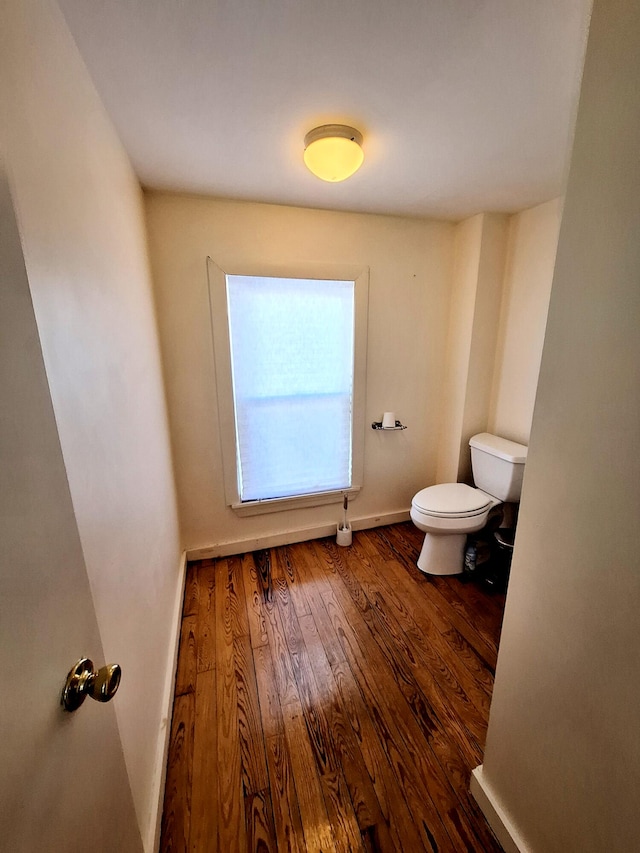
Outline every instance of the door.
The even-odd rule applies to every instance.
[[[0,850],[13,853],[94,851],[138,853],[142,848],[113,706],[88,700],[72,715],[60,707],[60,694],[68,671],[81,656],[88,656],[98,665],[103,665],[102,649],[47,382],[20,241],[6,176],[0,161],[0,720]]]

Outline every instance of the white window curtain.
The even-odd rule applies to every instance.
[[[226,275],[235,416],[239,491],[242,502],[346,489],[351,486],[354,340],[354,281],[278,278]]]

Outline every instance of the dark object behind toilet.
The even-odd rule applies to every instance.
[[[517,508],[508,507],[506,512],[501,511],[503,507],[496,507],[496,513],[490,515],[487,525],[481,530],[468,536],[465,551],[462,581],[475,580],[488,590],[501,593],[506,592],[509,578],[517,520]],[[500,525],[506,522],[513,526],[505,527]]]

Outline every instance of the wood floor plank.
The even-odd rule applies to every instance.
[[[271,551],[268,549],[262,549],[253,552],[253,557],[261,590],[263,594],[263,599],[268,599],[271,594]]]
[[[484,733],[484,723],[467,703],[460,707],[460,692],[451,686],[443,693],[431,679],[405,634],[393,637],[388,623],[377,619],[377,611],[362,602],[368,600],[363,589],[357,585],[357,579],[354,574],[346,576],[341,553],[329,540],[313,544],[325,553],[328,565],[350,585],[354,602],[396,675],[396,680],[407,703],[413,710],[413,715],[398,717],[398,723],[403,725],[403,738],[411,737],[416,742],[421,737],[414,724],[424,728],[424,736],[429,745],[416,762],[421,773],[431,778],[431,789],[438,798],[436,805],[439,812],[445,815],[443,821],[454,842],[466,845],[467,829],[462,818],[455,820],[448,817],[452,792],[463,805],[468,805],[468,771],[481,761],[481,753],[466,736],[460,725],[460,720],[452,709],[457,707],[470,730],[481,724],[480,736]],[[432,667],[431,673],[437,674],[438,668]],[[349,611],[348,602],[344,610]]]
[[[295,562],[292,558],[289,547],[285,546],[281,548],[272,550],[276,551],[276,555],[281,575],[286,581],[294,607],[298,616],[310,615],[309,605],[304,590],[304,584],[295,568]]]
[[[218,762],[217,767],[218,801],[219,814],[218,827],[219,850],[231,853],[246,853],[246,836],[241,767],[241,755],[238,725],[238,708],[233,633],[234,617],[234,588],[232,570],[227,559],[217,562],[215,575],[216,591],[215,631],[216,635],[216,709]]]
[[[306,849],[297,793],[294,784],[287,744],[285,739],[283,723],[283,734],[267,738],[267,761],[269,773],[271,795],[277,842],[277,848],[280,853],[304,853]]]
[[[368,707],[347,662],[333,624],[321,598],[322,592],[329,588],[328,583],[320,578],[313,579],[310,567],[305,565],[309,557],[308,548],[300,547],[295,554],[296,565],[308,588],[315,590],[308,597],[313,618],[299,620],[306,642],[316,648],[321,644],[327,661],[332,671],[342,704],[358,742],[384,818],[400,840],[398,850],[406,844],[406,849],[418,851],[432,847],[424,848],[386,754],[379,741],[372,720],[380,716],[377,707]],[[322,670],[323,683],[327,683]]]
[[[417,851],[434,849],[430,842],[423,846],[419,831],[408,808],[403,790],[404,774],[396,775],[383,745],[385,738],[380,738],[378,733],[384,726],[380,709],[371,702],[372,694],[365,697],[357,682],[342,649],[343,638],[339,637],[339,626],[334,626],[322,599],[322,593],[328,590],[330,586],[325,576],[313,571],[312,564],[306,565],[310,554],[305,547],[296,556],[298,570],[304,573],[305,583],[316,592],[308,597],[315,625],[328,662],[331,668],[343,707],[358,741],[370,778],[373,783],[381,810],[387,823],[401,840],[398,849]],[[310,627],[311,623],[305,620],[304,625]]]
[[[423,630],[429,627],[421,617],[420,609],[414,606],[409,595],[402,599],[395,593],[401,591],[402,577],[395,577],[395,588],[386,582],[385,573],[394,567],[382,562],[374,570],[365,554],[356,559],[358,543],[354,543],[353,555],[345,555],[347,571],[351,571],[365,593],[368,602],[374,609],[391,635],[404,660],[443,724],[460,731],[459,745],[464,746],[467,740],[467,731],[473,736],[478,744],[484,741],[490,700],[482,686],[458,661],[438,631],[430,631],[427,643],[423,639]],[[416,624],[416,619],[420,621],[422,629]]]
[[[216,708],[216,671],[212,669],[198,674],[196,682],[191,809],[191,817],[189,847],[190,853],[218,853],[218,798],[217,775],[217,731]]]
[[[308,853],[337,853],[333,832],[324,802],[321,783],[315,770],[315,760],[307,729],[302,707],[299,702],[290,701],[282,709],[286,739],[301,816],[304,839]]]
[[[493,591],[489,592],[476,583],[465,583],[466,579],[462,576],[447,578],[435,576],[428,578],[420,572],[423,583],[433,583],[436,588],[447,596],[452,595],[457,599],[459,610],[466,620],[475,626],[486,622],[486,629],[485,637],[493,647],[496,643],[496,638],[499,637],[505,602],[505,593]],[[395,526],[389,530],[390,535],[402,543],[414,542],[416,556],[422,545],[422,534],[411,524]],[[384,533],[385,529],[380,527],[380,532]]]
[[[268,788],[245,796],[245,812],[247,824],[247,850],[257,853],[277,853],[278,848],[275,834],[270,793]]]
[[[395,851],[410,843],[410,849],[417,851],[423,850],[417,831],[406,808],[399,809],[402,813],[400,820],[395,819],[398,805],[405,805],[396,782],[391,782],[391,768],[378,745],[368,713],[361,700],[361,695],[351,676],[348,666],[339,671],[340,686],[326,656],[314,618],[311,614],[298,619],[313,670],[324,690],[331,689],[332,702],[328,706],[328,721],[333,742],[338,758],[343,769],[365,845],[379,851]],[[348,700],[343,699],[346,691]],[[392,801],[394,808],[389,808]]]
[[[469,584],[463,595],[463,586],[462,582],[454,583],[443,583],[443,578],[435,578],[434,582],[438,591],[460,615],[466,623],[471,619],[476,629],[497,655],[497,643],[495,637],[495,615],[488,605],[492,601],[492,597],[488,595],[481,598],[480,592],[476,584]]]
[[[303,839],[302,822],[285,739],[284,722],[278,695],[274,667],[269,646],[258,646],[253,651],[254,661],[263,734],[265,738],[267,762],[273,812],[278,849],[287,853],[304,853],[305,848]]]
[[[419,753],[414,749],[413,761],[422,780],[428,782],[434,805],[452,841],[459,844],[467,844],[459,824],[448,817],[457,799],[454,787],[460,787],[460,774],[464,772],[465,765],[456,753],[455,745],[449,741],[439,737],[441,725],[433,708],[420,688],[417,669],[413,673],[407,663],[407,649],[405,645],[402,655],[396,653],[393,641],[388,638],[385,626],[378,621],[375,612],[363,602],[366,597],[354,578],[344,576],[343,567],[333,545],[324,542],[314,544],[325,552],[328,567],[350,585],[353,599],[351,603],[345,598],[340,599],[340,605],[352,626],[358,626],[358,615],[371,632],[388,664],[396,673],[396,681],[386,680],[387,691],[398,688],[410,709],[409,714],[402,703],[395,702],[398,713],[395,720],[405,742],[418,745],[423,738],[429,746]],[[366,643],[366,633],[363,625],[360,629],[359,639]],[[378,672],[384,669],[383,658],[379,658]],[[370,656],[373,647],[369,644],[367,650]],[[438,754],[443,747],[444,755]]]
[[[196,638],[197,656],[197,669],[198,673],[214,668],[216,659],[215,650],[215,577],[216,567],[214,562],[208,561],[200,564],[198,568],[198,609]]]
[[[453,607],[447,597],[443,595],[437,584],[433,582],[430,589],[430,597],[444,618],[448,622],[462,635],[494,674],[497,660],[497,642],[488,640],[484,633],[480,631]]]
[[[390,583],[401,586],[403,593],[403,603],[412,609],[413,615],[428,641],[438,642],[437,635],[441,635],[452,650],[458,664],[465,667],[484,688],[488,695],[492,693],[494,670],[475,649],[442,614],[429,595],[431,588],[427,586],[417,591],[414,578],[398,560],[389,560],[384,563]],[[498,634],[500,629],[499,624],[496,629]]]
[[[419,709],[420,723],[407,724],[412,717],[415,706],[409,706],[399,687],[389,675],[389,671],[382,655],[370,642],[367,636],[369,629],[362,621],[354,605],[339,599],[331,589],[324,593],[322,597],[343,646],[348,663],[369,707],[376,710],[375,722],[378,734],[398,779],[401,783],[409,808],[420,831],[423,845],[430,851],[446,850],[452,842],[444,825],[446,814],[453,806],[455,801],[441,786],[434,784],[430,767],[423,755],[430,748],[423,732],[417,733],[415,728],[428,725],[429,715],[427,709]]]
[[[345,661],[344,652],[334,632],[332,624],[320,597],[328,582],[324,574],[318,575],[313,566],[313,554],[306,544],[289,547],[290,556],[295,562],[297,572],[303,583],[317,629],[322,638],[324,650],[330,665]]]
[[[398,778],[383,746],[376,727],[383,727],[379,706],[368,707],[349,665],[346,661],[334,664],[332,668],[337,686],[346,712],[358,737],[362,754],[375,789],[382,813],[397,844],[396,849],[404,849],[414,851],[432,850],[431,845],[426,846],[422,843],[420,832],[409,809],[403,786],[403,779]]]
[[[276,620],[281,624],[291,658],[291,662],[315,760],[315,765],[322,788],[325,804],[332,828],[336,850],[351,853],[362,849],[360,834],[355,812],[356,804],[351,801],[348,787],[336,755],[328,721],[323,706],[323,694],[319,689],[304,644],[286,581],[282,576],[273,580],[276,595],[277,609],[274,615]],[[358,806],[363,808],[363,803],[358,800]]]
[[[277,679],[271,650],[270,646],[261,646],[253,649],[254,666],[259,698],[259,708],[261,719],[261,726],[264,734],[265,740],[273,736],[279,736],[284,734],[283,720]]]
[[[392,549],[393,553],[397,555],[401,562],[410,568],[416,584],[415,590],[418,597],[427,597],[438,609],[445,620],[460,633],[495,673],[497,650],[497,642],[493,639],[488,642],[485,636],[476,629],[474,624],[459,614],[457,610],[452,606],[439,588],[434,578],[429,578],[417,569],[406,551],[402,551],[403,533],[390,526],[379,531],[380,538],[395,545]],[[428,595],[424,590],[428,587]]]
[[[409,653],[403,663],[418,687],[422,692],[432,711],[431,737],[438,731],[446,730],[445,742],[455,749],[456,756],[451,749],[447,751],[445,762],[449,763],[463,755],[469,765],[474,766],[480,762],[482,756],[480,745],[484,740],[486,729],[486,718],[481,710],[476,709],[480,702],[473,708],[467,695],[445,667],[445,663],[436,657],[414,636],[408,630],[404,647]],[[388,613],[383,611],[382,620],[387,625],[389,620]]]
[[[457,683],[486,720],[488,713],[493,678],[490,672],[474,654],[474,665],[468,666],[459,656],[459,643],[454,646],[450,643],[451,636],[446,632],[442,633],[428,616],[425,606],[417,603],[412,593],[412,582],[401,565],[395,561],[383,561],[375,567],[364,557],[359,564],[361,582],[367,584],[367,588],[372,590],[372,595],[368,594],[369,599],[377,605],[381,602],[390,606],[397,621],[422,654],[443,678],[442,687],[455,689]]]
[[[433,697],[422,676],[428,673],[437,675],[440,671],[427,654],[430,645],[436,646],[449,666],[459,675],[467,694],[473,694],[477,706],[483,714],[484,720],[488,719],[489,705],[486,684],[491,675],[485,667],[481,668],[486,680],[482,683],[475,678],[470,682],[457,656],[457,647],[451,646],[448,655],[443,644],[447,631],[442,635],[435,630],[424,612],[424,600],[418,603],[412,595],[413,586],[404,569],[395,561],[384,563],[374,577],[384,590],[385,601],[391,602],[403,612],[398,614],[403,625],[407,639],[415,654],[415,673],[420,684]],[[466,813],[479,826],[476,831],[485,849],[493,849],[495,842],[491,833],[487,831],[483,821],[477,822],[478,809],[468,790],[470,770],[481,761],[481,752],[473,749],[469,740],[457,738],[455,744],[457,748],[452,751],[449,741],[452,732],[456,730],[456,716],[444,716],[440,713],[446,726],[433,730],[431,745],[457,794]],[[364,558],[356,567],[361,572],[373,579],[371,562]],[[365,544],[365,549],[370,556],[377,554],[373,536]],[[456,695],[445,682],[442,699]],[[417,625],[408,624],[403,616],[406,609]],[[401,602],[396,601],[395,589],[404,592]],[[479,607],[483,604],[488,595],[480,595]],[[500,629],[501,619],[496,621],[496,632]],[[475,662],[480,666],[478,657],[474,657]],[[422,642],[424,636],[428,643]],[[420,628],[416,634],[415,627]]]
[[[188,693],[194,693],[196,688],[197,660],[197,616],[193,615],[182,618],[178,662],[176,677],[175,695],[179,696]]]
[[[161,840],[161,850],[190,850],[194,853],[276,853],[375,853],[497,853],[501,849],[468,789],[471,768],[481,763],[504,600],[458,578],[427,577],[414,566],[423,535],[410,523],[355,533],[351,548],[337,548],[334,537],[201,562],[188,567]]]
[[[195,697],[193,693],[175,697],[173,712],[167,768],[160,850],[164,853],[185,853],[188,849],[191,819],[191,803],[193,756],[193,737],[195,717]]]
[[[428,659],[432,651],[444,662],[448,670],[478,711],[484,727],[488,718],[493,679],[491,671],[460,636],[457,632],[453,631],[441,633],[426,616],[426,608],[414,600],[405,598],[406,606],[411,616],[412,624],[408,631],[412,643],[419,649],[423,659]],[[399,586],[405,582],[402,578],[403,569],[397,564],[386,564],[386,569],[390,577],[396,579]],[[444,677],[439,683],[443,690],[447,690],[449,685],[454,683]]]
[[[229,609],[231,621],[231,628],[234,639],[240,637],[249,636],[250,632],[248,615],[244,589],[242,562],[240,557],[236,556],[227,557],[228,570],[227,591],[229,598]]]
[[[252,554],[244,554],[241,559],[243,583],[246,598],[247,614],[252,648],[267,645],[268,641],[265,619],[261,604],[264,594],[258,575],[258,571]]]
[[[477,823],[478,808],[469,793],[469,777],[471,769],[482,761],[482,749],[489,710],[488,697],[480,683],[459,664],[454,649],[447,647],[444,637],[433,631],[427,644],[424,640],[423,634],[413,621],[414,615],[423,630],[428,627],[420,607],[416,606],[412,590],[404,585],[402,576],[396,572],[393,584],[386,582],[385,571],[372,572],[373,566],[364,558],[354,566],[371,602],[375,604],[390,634],[395,620],[402,628],[403,641],[397,641],[396,646],[404,652],[400,660],[396,660],[396,670],[405,664],[432,710],[429,728],[429,740],[431,748],[442,770],[441,780],[449,783],[455,792],[463,809],[456,824],[459,832],[463,831],[464,818],[469,817],[472,835]],[[494,838],[481,821],[478,827],[478,834],[484,849],[493,849]],[[405,594],[402,601],[396,601],[395,588],[404,589]],[[395,603],[398,609],[395,614],[391,611],[385,612],[389,603]],[[403,691],[408,701],[415,701],[406,686]],[[367,574],[376,588],[371,592],[366,580]],[[402,685],[409,685],[405,676],[398,681]],[[437,657],[432,656],[432,645],[437,648]],[[384,588],[384,596],[380,596],[377,587]],[[393,568],[403,571],[397,563],[392,563]],[[471,708],[468,696],[472,698],[475,708]],[[387,570],[390,564],[382,564]],[[407,621],[409,612],[413,617]]]
[[[249,635],[244,635],[234,638],[234,649],[238,714],[238,728],[240,745],[243,788],[245,795],[259,794],[269,787],[263,732],[261,722],[254,662]]]
[[[271,594],[263,600],[262,604],[269,644],[279,696],[280,705],[284,706],[289,702],[299,703],[299,697],[289,652],[281,623],[277,616],[277,605],[275,595]]]
[[[199,592],[198,579],[198,563],[191,562],[187,564],[182,617],[197,615],[198,609],[198,596]]]

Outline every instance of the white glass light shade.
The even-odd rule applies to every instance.
[[[362,135],[354,128],[341,125],[325,125],[314,129],[306,135],[305,140],[304,162],[311,172],[322,180],[329,182],[340,182],[354,174],[360,167],[364,160],[364,154],[362,148]]]

